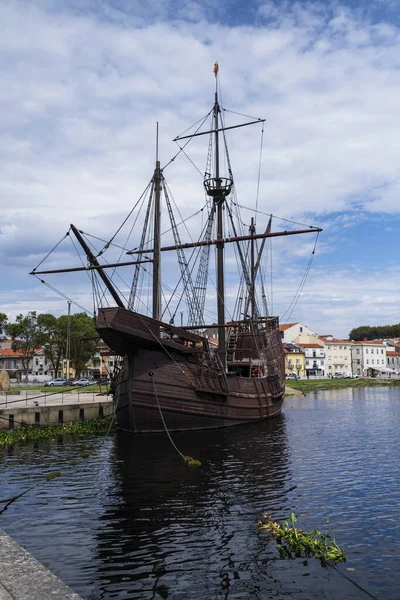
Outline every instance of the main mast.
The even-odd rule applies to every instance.
[[[216,243],[217,253],[217,303],[218,325],[218,353],[222,364],[226,369],[226,344],[225,321],[225,295],[224,272],[224,246],[223,215],[225,197],[230,194],[232,180],[220,177],[219,150],[219,120],[220,108],[218,100],[218,63],[214,63],[214,71],[216,82],[215,101],[213,110],[214,124],[215,157],[214,172],[214,177],[206,180],[204,183],[207,194],[213,198],[217,211],[217,239]]]

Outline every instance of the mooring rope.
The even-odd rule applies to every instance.
[[[154,395],[156,400],[160,415],[165,431],[172,445],[176,451],[178,453],[188,466],[201,466],[201,462],[189,456],[186,456],[182,454],[174,442],[171,436],[167,426],[162,412],[157,393],[156,389],[154,373],[150,370],[149,374],[152,378],[152,382]]]

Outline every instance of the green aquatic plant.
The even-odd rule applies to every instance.
[[[295,527],[294,524],[297,520],[295,514],[291,512],[288,520],[283,521],[281,524],[274,522],[268,513],[264,514],[263,518],[258,522],[259,530],[266,530],[275,540],[280,557],[289,559],[294,557],[307,559],[312,556],[319,560],[323,566],[332,563],[337,564],[346,560],[346,555],[339,547],[330,533],[322,533],[316,530],[312,530],[307,532]]]
[[[89,458],[92,454],[91,452],[87,451],[86,452],[82,452],[80,455],[81,458]]]
[[[54,439],[61,435],[79,436],[86,435],[104,435],[109,432],[110,424],[109,420],[105,419],[95,419],[86,421],[82,423],[72,423],[58,426],[40,427],[33,425],[25,425],[12,430],[0,430],[0,448],[22,443],[35,442],[46,439]]]
[[[50,481],[56,478],[61,476],[61,472],[59,471],[54,471],[50,473],[46,476],[46,481]]]
[[[181,455],[185,463],[189,466],[197,467],[202,465],[200,461],[189,456]]]

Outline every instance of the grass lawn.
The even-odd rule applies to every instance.
[[[286,387],[306,393],[310,391],[336,389],[354,387],[395,386],[400,386],[400,380],[390,380],[366,379],[360,378],[358,379],[317,379],[309,380],[305,379],[297,380],[286,380]]]
[[[34,385],[16,386],[12,386],[10,392],[20,391],[22,395],[25,391],[30,391],[34,390],[43,393],[54,393],[67,392],[73,390],[85,391],[92,392],[97,390],[101,387],[103,389],[109,387],[104,384],[100,386],[98,383],[87,386],[52,386]]]

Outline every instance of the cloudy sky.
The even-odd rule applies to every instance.
[[[2,91],[0,98],[0,184],[2,210],[0,214],[0,312],[8,313],[10,320],[29,310],[65,314],[67,302],[28,274],[68,230],[70,222],[105,239],[133,205],[153,173],[155,122],[160,122],[160,154],[164,165],[178,151],[172,139],[208,112],[212,105],[214,88],[213,62],[219,60],[223,106],[238,112],[266,119],[262,158],[259,209],[284,218],[323,227],[308,279],[294,311],[286,312],[307,266],[312,242],[277,247],[273,311],[292,321],[300,321],[319,333],[345,337],[354,326],[399,323],[399,296],[400,172],[400,21],[397,0],[331,2],[171,0],[10,0],[0,3],[0,60]],[[254,199],[260,140],[260,130],[233,144],[232,163],[237,166],[239,200]],[[204,202],[199,175],[178,161],[166,170],[177,204],[192,213]],[[69,298],[78,289],[71,279],[64,291]],[[79,302],[90,309],[91,298],[80,291]],[[57,264],[67,267],[69,255],[59,252]]]

